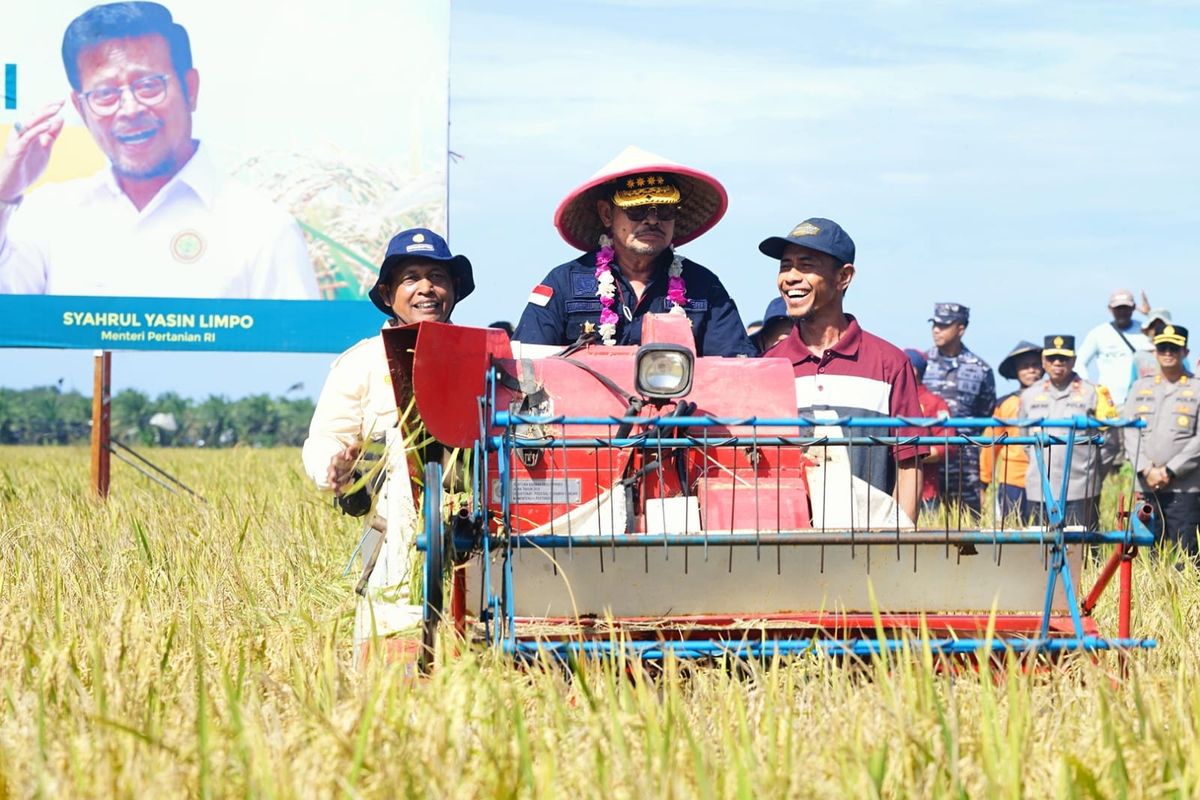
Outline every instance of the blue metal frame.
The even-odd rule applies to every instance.
[[[806,418],[608,417],[525,416],[496,408],[496,374],[488,373],[485,395],[479,399],[479,432],[472,478],[476,520],[486,532],[481,541],[484,596],[480,615],[493,645],[514,656],[548,655],[553,657],[630,655],[645,659],[716,657],[759,658],[810,653],[862,656],[928,646],[935,653],[960,655],[1002,651],[1051,653],[1156,647],[1155,639],[1108,639],[1084,634],[1081,608],[1071,578],[1067,547],[1118,543],[1127,548],[1153,545],[1153,533],[1135,517],[1125,531],[1063,530],[1071,457],[1075,444],[1097,444],[1104,429],[1145,426],[1138,420],[1100,420],[1083,416],[1049,419],[854,417],[820,421]],[[512,562],[514,551],[526,548],[701,546],[718,543],[724,546],[827,546],[840,535],[850,535],[849,545],[913,543],[1049,546],[1051,558],[1039,635],[1035,638],[877,639],[701,639],[674,641],[594,640],[542,641],[517,637]],[[584,448],[647,448],[802,444],[857,446],[907,444],[965,445],[1034,445],[1048,516],[1047,529],[878,532],[850,531],[790,531],[708,534],[631,534],[592,536],[535,535],[512,537],[510,453],[515,449]],[[733,435],[682,435],[672,432],[682,428],[812,428],[820,425],[847,428],[947,428],[965,431],[1004,426],[1043,430],[1023,436],[918,435],[908,436],[849,435],[837,437]],[[618,439],[589,436],[531,440],[516,436],[516,425],[594,425],[619,426],[625,422],[639,427],[643,432]],[[1050,633],[1054,594],[1061,577],[1074,636],[1053,638]],[[1052,489],[1041,448],[1051,445],[1067,445],[1064,478],[1057,494]],[[490,497],[492,479],[486,454],[496,452],[500,531],[487,531],[495,498]],[[502,553],[500,591],[493,590],[493,551]],[[1051,428],[1067,429],[1065,435],[1043,432]],[[427,541],[421,536],[417,549],[423,549]],[[671,432],[659,436],[660,426]]]
[[[659,660],[671,655],[680,658],[707,658],[724,656],[738,658],[761,658],[810,654],[869,657],[883,652],[918,651],[927,646],[935,653],[946,655],[976,655],[981,652],[1056,653],[1103,650],[1122,650],[1157,647],[1157,640],[1136,638],[1110,639],[1093,636],[1080,636],[1071,638],[1001,639],[997,638],[931,639],[912,638],[852,639],[799,638],[794,639],[642,641],[634,640],[614,641],[608,640],[560,641],[524,640],[506,643],[502,648],[505,653],[526,656],[547,655],[559,658],[578,656],[605,657],[622,653],[649,660]]]
[[[440,463],[428,464],[422,477],[426,481],[422,495],[422,511],[424,519],[423,532],[417,542],[417,549],[427,553],[433,540],[435,526],[441,527],[444,536],[445,525],[441,512],[442,467]],[[427,599],[429,588],[434,580],[442,580],[443,576],[432,576],[431,571],[431,559],[425,558],[422,565],[423,575],[422,595],[425,599],[422,604],[422,617],[425,622],[431,621],[431,609]]]

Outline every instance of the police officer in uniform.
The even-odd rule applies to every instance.
[[[953,417],[989,417],[992,413],[996,399],[994,374],[989,365],[965,346],[962,339],[969,322],[969,309],[959,303],[936,303],[931,319],[934,347],[925,353],[927,365],[923,382],[926,387],[945,401]],[[940,495],[943,501],[952,501],[979,514],[981,507],[981,487],[978,447],[950,447],[944,468],[940,470]]]
[[[1200,406],[1200,386],[1183,364],[1188,354],[1188,330],[1168,323],[1152,338],[1159,369],[1156,375],[1139,379],[1132,386],[1124,408],[1124,417],[1142,419],[1148,425],[1145,429],[1125,428],[1124,435],[1126,452],[1131,460],[1136,458],[1135,468],[1143,497],[1154,505],[1156,537],[1177,543],[1192,559],[1198,556],[1197,527],[1200,522],[1200,439],[1197,435],[1197,419]]]
[[[698,356],[757,356],[733,300],[713,272],[679,255],[673,248],[699,236],[719,222],[727,207],[726,191],[713,177],[631,146],[567,196],[555,213],[555,225],[564,239],[583,254],[555,268],[532,291],[514,337],[524,344],[568,345],[580,340],[612,345],[640,344],[642,320],[647,313],[684,313],[691,322]]]
[[[1112,419],[1118,416],[1107,388],[1089,382],[1075,372],[1076,357],[1074,336],[1065,335],[1045,336],[1042,356],[1045,377],[1021,392],[1020,417],[1025,419],[1062,418],[1085,416],[1101,419]],[[1094,531],[1098,523],[1100,495],[1105,472],[1113,465],[1120,440],[1114,431],[1107,431],[1102,444],[1077,443],[1071,455],[1069,478],[1065,500],[1065,525],[1082,525]],[[1044,522],[1046,508],[1036,446],[1028,446],[1029,460],[1025,484],[1028,500]],[[1041,458],[1049,476],[1049,485],[1055,497],[1061,490],[1067,451],[1066,443],[1042,447]],[[1066,428],[1029,429],[1031,434],[1067,435]],[[1083,440],[1097,432],[1090,430],[1076,432],[1077,439]]]

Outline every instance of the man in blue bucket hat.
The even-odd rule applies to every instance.
[[[364,516],[378,508],[387,508],[386,533],[363,551],[364,568],[359,584],[354,633],[356,660],[361,663],[368,650],[378,645],[389,658],[412,668],[421,651],[421,639],[415,635],[422,621],[422,607],[409,592],[417,511],[405,448],[423,446],[412,441],[413,419],[400,417],[408,408],[398,409],[381,333],[351,347],[334,361],[319,398],[302,452],[305,471],[319,488],[333,494],[338,505],[347,515]],[[378,282],[368,295],[375,306],[389,318],[383,327],[423,322],[447,322],[459,302],[474,291],[472,268],[467,257],[453,254],[443,237],[425,228],[413,228],[401,232],[391,239],[380,267]],[[373,474],[365,464],[373,454],[382,459],[388,468]],[[457,472],[447,471],[448,488],[454,489]],[[382,520],[376,515],[369,524],[373,527]]]
[[[397,426],[397,410],[381,334],[377,334],[354,345],[335,360],[318,401],[303,450],[304,469],[320,489],[339,494],[351,482],[361,443]],[[369,291],[369,298],[389,319],[385,326],[429,321],[447,322],[456,304],[475,290],[471,263],[465,256],[453,254],[443,237],[425,228],[413,228],[400,233],[391,239],[380,267],[378,283]]]

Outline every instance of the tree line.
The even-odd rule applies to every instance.
[[[154,398],[136,390],[127,389],[113,395],[111,402],[111,436],[130,445],[227,447],[239,444],[254,446],[299,446],[305,439],[314,408],[312,399],[253,395],[234,400],[215,395],[197,402],[172,392],[163,393]],[[89,442],[91,434],[91,398],[74,391],[65,392],[53,386],[19,390],[0,388],[0,444],[72,444]]]

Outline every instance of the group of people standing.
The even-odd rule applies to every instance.
[[[1144,308],[1149,318],[1143,323],[1134,319],[1134,294],[1122,288],[1108,298],[1112,320],[1091,330],[1077,349],[1072,334],[1045,335],[1042,346],[1021,340],[998,366],[1001,377],[1017,381],[1021,388],[997,400],[992,369],[963,344],[970,309],[956,303],[937,303],[932,319],[934,347],[925,352],[912,349],[905,351],[922,381],[921,407],[925,416],[988,417],[1031,420],[1075,418],[1142,420],[1146,426],[1108,430],[1099,446],[1076,447],[1068,464],[1064,445],[1043,449],[1044,471],[1030,446],[937,447],[924,462],[923,501],[927,508],[947,500],[978,514],[986,487],[993,485],[997,518],[1046,519],[1045,489],[1057,494],[1065,479],[1064,516],[1066,524],[1097,527],[1103,477],[1122,462],[1129,462],[1138,478],[1140,496],[1155,507],[1156,533],[1196,557],[1200,507],[1200,442],[1197,436],[1197,407],[1200,401],[1188,363],[1188,329],[1173,324],[1168,310]],[[1093,383],[1075,368],[1096,360],[1100,379]],[[998,427],[984,432],[991,437],[1022,435],[1017,427]]]
[[[997,401],[994,372],[962,342],[971,317],[967,306],[938,302],[931,318],[934,346],[925,352],[904,351],[864,330],[844,308],[844,297],[856,274],[854,241],[838,223],[815,216],[759,243],[759,252],[776,263],[778,293],[761,328],[750,335],[719,277],[674,249],[711,229],[725,213],[728,196],[718,180],[707,174],[631,146],[566,196],[553,217],[559,233],[581,255],[557,267],[532,289],[513,337],[524,345],[638,345],[646,313],[684,314],[690,320],[698,356],[787,358],[795,374],[797,414],[816,419],[855,416],[899,417],[1112,418],[1119,415],[1146,420],[1147,428],[1106,433],[1103,447],[1079,448],[1068,464],[1067,524],[1096,525],[1101,481],[1122,446],[1138,473],[1142,491],[1162,509],[1166,532],[1194,553],[1200,513],[1200,456],[1196,435],[1197,398],[1186,367],[1187,331],[1159,312],[1144,344],[1132,318],[1132,294],[1113,295],[1113,331],[1132,351],[1124,375],[1146,372],[1136,383],[1104,386],[1120,368],[1104,331],[1089,334],[1078,354],[1071,334],[1046,335],[1042,347],[1022,341],[998,367],[1002,376],[1019,381],[1023,389]],[[922,505],[951,501],[978,514],[988,485],[995,483],[1000,512],[1028,518],[1044,509],[1042,473],[1025,448],[933,447],[906,443],[891,447],[891,458],[872,458],[858,447],[852,473],[892,496],[914,522]],[[397,422],[380,336],[363,341],[336,362],[320,398],[305,452],[306,469],[319,486],[337,493],[353,482],[357,448],[370,434]],[[448,320],[455,306],[474,288],[469,261],[431,231],[415,228],[392,239],[372,298],[393,324]],[[1096,385],[1074,371],[1078,357],[1097,351],[1103,380]],[[1064,478],[1063,447],[1043,453],[1055,495]]]

